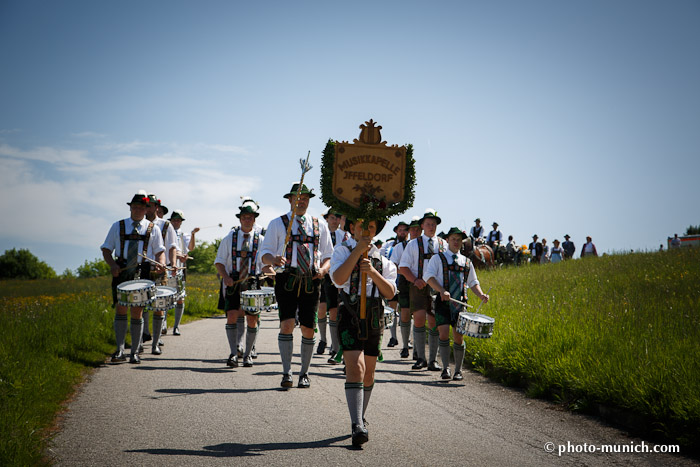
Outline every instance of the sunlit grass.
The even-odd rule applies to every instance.
[[[700,249],[669,252],[619,255],[538,266],[515,268],[479,273],[483,289],[491,288],[492,302],[482,308],[482,312],[495,318],[494,336],[490,339],[467,339],[466,361],[479,371],[508,383],[525,387],[530,395],[554,398],[574,409],[589,410],[596,404],[621,408],[642,416],[649,424],[638,429],[679,439],[686,445],[698,442],[700,431],[700,269]]]

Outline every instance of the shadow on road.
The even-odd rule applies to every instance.
[[[351,435],[346,435],[327,439],[308,442],[270,443],[247,444],[233,443],[226,443],[210,446],[205,446],[199,450],[171,449],[150,449],[128,450],[124,452],[146,453],[155,455],[178,456],[226,457],[262,456],[266,451],[288,450],[297,449],[338,448],[348,449],[347,445],[333,445],[335,443],[349,439]]]

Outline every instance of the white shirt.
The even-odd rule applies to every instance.
[[[347,293],[350,293],[350,276],[344,284],[339,284],[333,280],[333,276],[336,270],[346,262],[352,252],[347,248],[338,244],[335,249],[331,258],[330,265],[330,274],[334,284],[338,288],[343,290]],[[382,265],[382,276],[390,283],[393,288],[392,296],[396,294],[396,288],[395,284],[397,276],[397,270],[395,265],[385,257],[381,256],[376,246],[372,245],[368,253],[368,257],[381,259]],[[368,297],[372,297],[373,282],[368,274],[367,279],[366,293]],[[350,247],[354,248],[358,243],[350,237],[346,242]],[[378,286],[375,291],[375,297],[382,298]]]
[[[331,234],[331,243],[334,236],[335,238],[335,244],[332,243],[333,248],[337,247],[339,245],[344,241],[350,237],[346,232],[339,228],[329,234]]]
[[[221,241],[217,252],[217,256],[215,262],[223,265],[227,273],[231,274],[233,270],[232,246],[234,230],[231,230]],[[259,237],[258,250],[256,260],[255,273],[260,274],[263,266],[262,261],[262,255],[260,249],[265,237],[261,235]],[[237,236],[237,243],[236,250],[241,251],[244,243],[244,232],[239,229]],[[249,244],[249,252],[253,247],[253,239],[255,231],[251,230],[248,240]],[[242,266],[243,258],[237,258],[236,270],[240,272]]]
[[[176,233],[174,228],[170,222],[168,222],[168,227],[166,233],[165,238],[163,242],[165,248],[166,254],[166,264],[171,265],[169,253],[172,247],[178,248],[178,241]],[[153,222],[158,226],[162,234],[164,226],[166,222],[165,219],[156,217]]]
[[[438,254],[435,254],[430,260],[423,274],[423,279],[426,283],[432,276],[444,289],[445,285],[443,279],[443,267],[442,262]],[[467,286],[470,288],[476,285],[480,284],[477,278],[473,264],[471,262],[467,276]],[[466,257],[459,253],[455,253],[457,257],[456,261],[459,266],[465,266],[466,262]],[[444,252],[448,265],[451,265],[454,261],[452,257],[455,254],[449,250]]]
[[[405,249],[403,242],[399,242],[395,244],[393,249],[391,253],[390,259],[394,264],[398,266],[400,263],[401,258]]]
[[[501,232],[498,230],[493,230],[489,233],[488,237],[488,241],[490,242],[501,241]]]
[[[413,275],[418,278],[419,254],[418,245],[418,241],[423,242],[423,250],[424,254],[428,252],[428,244],[431,242],[434,254],[439,252],[441,244],[443,252],[448,249],[445,241],[436,236],[431,238],[424,234],[418,238],[410,241],[406,246],[400,260],[399,268],[404,267],[409,268]],[[424,261],[423,268],[423,273],[427,265]]]
[[[181,225],[181,228],[176,230],[175,231],[177,242],[177,249],[180,254],[185,255],[189,252],[189,245],[191,234],[183,230]],[[183,267],[186,265],[184,261],[178,260],[177,267]]]
[[[112,225],[103,243],[100,248],[110,250],[116,259],[120,257],[120,230],[118,221]],[[147,252],[147,257],[151,259],[155,260],[155,255],[165,250],[162,239],[161,232],[158,226],[154,223],[148,243]],[[150,222],[144,218],[139,223],[139,227],[137,230],[140,235],[145,235]],[[131,218],[124,219],[125,225],[125,234],[127,236],[133,232],[134,222]],[[140,255],[143,251],[143,241],[139,240],[137,250]],[[130,241],[127,238],[124,245],[125,251],[124,258],[128,250]],[[137,260],[139,264],[143,261],[142,257],[138,255]]]
[[[479,227],[473,226],[470,231],[471,236],[477,238],[482,237],[483,235],[484,228],[480,225]],[[478,228],[478,232],[477,230]]]
[[[261,259],[265,254],[285,257],[285,252],[283,249],[286,236],[286,229],[280,217],[276,217],[269,224],[267,228],[265,237],[260,254]],[[319,258],[315,258],[313,243],[306,244],[309,249],[312,265],[313,263],[318,270],[319,264],[333,255],[333,246],[330,239],[330,234],[326,223],[319,220],[319,244],[318,248]],[[305,214],[304,229],[308,237],[313,235],[313,227],[312,216]],[[297,267],[297,244],[290,239],[290,243],[292,243],[292,259],[290,267]],[[294,235],[299,233],[299,216],[296,216],[293,221],[291,234]],[[291,221],[291,211],[286,214]]]

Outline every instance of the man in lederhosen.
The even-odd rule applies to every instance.
[[[484,303],[488,302],[489,296],[482,293],[473,265],[470,260],[461,254],[460,250],[463,240],[467,238],[466,234],[456,227],[452,227],[447,233],[448,251],[439,253],[431,258],[424,273],[423,278],[438,295],[439,299],[435,303],[435,317],[439,333],[439,351],[443,366],[442,379],[453,379],[458,381],[463,379],[461,369],[464,357],[465,348],[463,342],[463,336],[454,330],[457,325],[459,314],[463,309],[462,305],[452,302],[450,298],[463,302],[467,302],[467,288],[471,288],[478,298]],[[453,328],[453,333],[455,364],[454,374],[449,370],[450,347],[449,333],[450,324]]]
[[[306,214],[310,198],[316,196],[304,185],[294,184],[290,192],[283,196],[290,202],[291,211],[273,220],[269,223],[261,252],[263,264],[285,269],[277,273],[275,287],[276,299],[279,307],[280,329],[278,339],[283,371],[282,388],[290,388],[293,384],[291,365],[293,346],[293,333],[297,311],[302,334],[301,351],[301,367],[298,387],[307,389],[310,385],[308,371],[312,356],[315,342],[314,336],[319,298],[319,290],[321,281],[328,272],[330,259],[333,249],[327,225]],[[285,247],[287,228],[291,224],[291,237]]]
[[[372,238],[380,232],[385,223],[381,221],[370,221],[365,224],[370,235],[362,236],[363,226],[358,223],[353,226],[355,236],[335,248],[331,261],[331,273],[333,281],[340,289],[339,322],[340,350],[346,363],[346,374],[345,393],[351,420],[352,444],[358,446],[368,441],[368,433],[364,417],[374,386],[374,376],[377,360],[380,354],[382,336],[384,328],[384,314],[383,299],[393,298],[396,292],[396,267],[386,258],[380,255],[378,250],[371,242]],[[361,273],[367,273],[366,291],[366,319],[361,319],[360,311]],[[368,258],[362,259],[363,252],[368,252]]]
[[[161,205],[161,200],[157,198],[155,194],[148,194],[149,202],[146,211],[146,219],[154,223],[160,229],[165,249],[166,264],[169,269],[176,264],[177,252],[177,237],[174,228],[169,221],[162,218],[158,213],[168,213],[167,207]],[[160,338],[161,333],[166,335],[167,331],[166,312],[156,310],[153,314],[154,329],[153,334],[152,353],[158,355],[162,353],[160,347],[163,346],[163,342]],[[168,277],[176,277],[176,270],[170,269],[163,272],[151,271],[151,279],[158,285],[167,285]],[[147,342],[152,338],[149,332],[149,310],[148,306],[144,312],[144,328],[143,342]],[[159,329],[156,329],[156,325],[160,325]]]
[[[183,285],[182,291],[180,293],[175,308],[175,318],[173,328],[173,335],[177,336],[181,335],[179,327],[184,312],[186,292],[184,286],[186,279],[186,263],[188,256],[188,252],[195,248],[195,234],[201,229],[195,228],[188,234],[182,227],[182,222],[185,220],[183,210],[174,210],[169,220],[175,231],[177,242],[177,265],[180,269]]]
[[[420,369],[426,367],[432,371],[439,371],[443,368],[436,361],[439,337],[432,307],[432,297],[428,286],[423,279],[423,272],[430,258],[435,254],[446,249],[446,242],[436,235],[437,226],[441,221],[434,210],[428,209],[420,221],[424,232],[422,236],[408,243],[402,255],[398,270],[409,281],[410,309],[414,318],[414,346],[418,358],[412,369]],[[426,362],[425,347],[425,328],[426,318],[428,323],[429,333],[429,356]]]
[[[387,240],[380,249],[380,254],[386,258],[391,259],[394,250],[399,244],[404,248],[408,238],[408,229],[409,225],[401,220],[394,228],[393,230],[396,235],[394,239]],[[393,347],[398,345],[397,330],[399,319],[395,317],[390,330],[391,336],[387,347]],[[389,301],[389,305],[393,310],[397,310],[397,305],[399,301],[399,292],[397,289],[397,294]],[[403,276],[397,274],[397,286],[402,280]],[[408,303],[402,306],[408,306]]]
[[[110,266],[113,278],[112,283],[113,303],[116,307],[114,326],[117,349],[111,358],[111,362],[116,363],[125,361],[124,347],[127,329],[127,306],[117,304],[117,286],[127,281],[138,279],[150,279],[151,265],[139,253],[159,263],[156,271],[164,271],[165,263],[164,247],[159,227],[153,223],[144,219],[148,203],[148,197],[145,192],[139,192],[133,196],[131,202],[127,203],[130,207],[131,217],[113,223],[101,248],[105,262]],[[131,350],[130,363],[141,363],[138,355],[143,329],[143,307],[131,306]]]
[[[258,312],[241,310],[241,292],[257,288],[256,278],[262,267],[259,250],[264,238],[258,231],[254,230],[255,220],[258,215],[257,206],[251,203],[245,203],[239,208],[240,212],[236,215],[240,220],[240,227],[236,227],[229,232],[220,243],[215,261],[215,266],[223,281],[226,314],[227,318],[226,333],[230,349],[227,365],[234,368],[239,366],[238,355],[239,339],[242,334],[238,332],[238,317],[245,317],[247,324],[246,346],[242,356],[244,367],[253,367],[251,352],[257,338],[258,326]]]
[[[397,282],[398,292],[398,300],[400,308],[400,325],[403,346],[399,356],[402,358],[408,358],[409,354],[411,327],[410,292],[409,284],[404,276],[399,273]],[[421,218],[415,215],[408,226],[409,237],[400,242],[396,243],[391,254],[390,259],[398,269],[402,255],[409,240],[419,238],[422,234],[422,228],[420,224]]]
[[[337,353],[338,349],[337,311],[338,303],[338,290],[331,280],[330,275],[326,275],[321,284],[321,297],[319,305],[318,318],[318,323],[320,338],[317,350],[317,354],[323,354],[327,345],[326,336],[327,325],[330,325],[331,344],[328,362],[330,364],[338,364],[333,357]],[[342,214],[329,210],[324,216],[328,227],[333,248],[340,244],[348,238],[348,234],[338,227],[342,216]]]

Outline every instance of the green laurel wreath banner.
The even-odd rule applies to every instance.
[[[332,185],[335,156],[335,140],[329,139],[323,152],[321,171],[321,197],[324,204],[333,210],[344,214],[351,219],[357,219],[385,221],[391,217],[403,213],[413,206],[415,195],[414,189],[416,181],[415,166],[415,161],[413,157],[413,144],[406,144],[406,159],[404,189],[405,196],[403,201],[396,203],[387,203],[385,198],[380,198],[367,194],[362,194],[362,201],[359,208],[350,205],[340,200],[334,195]]]

